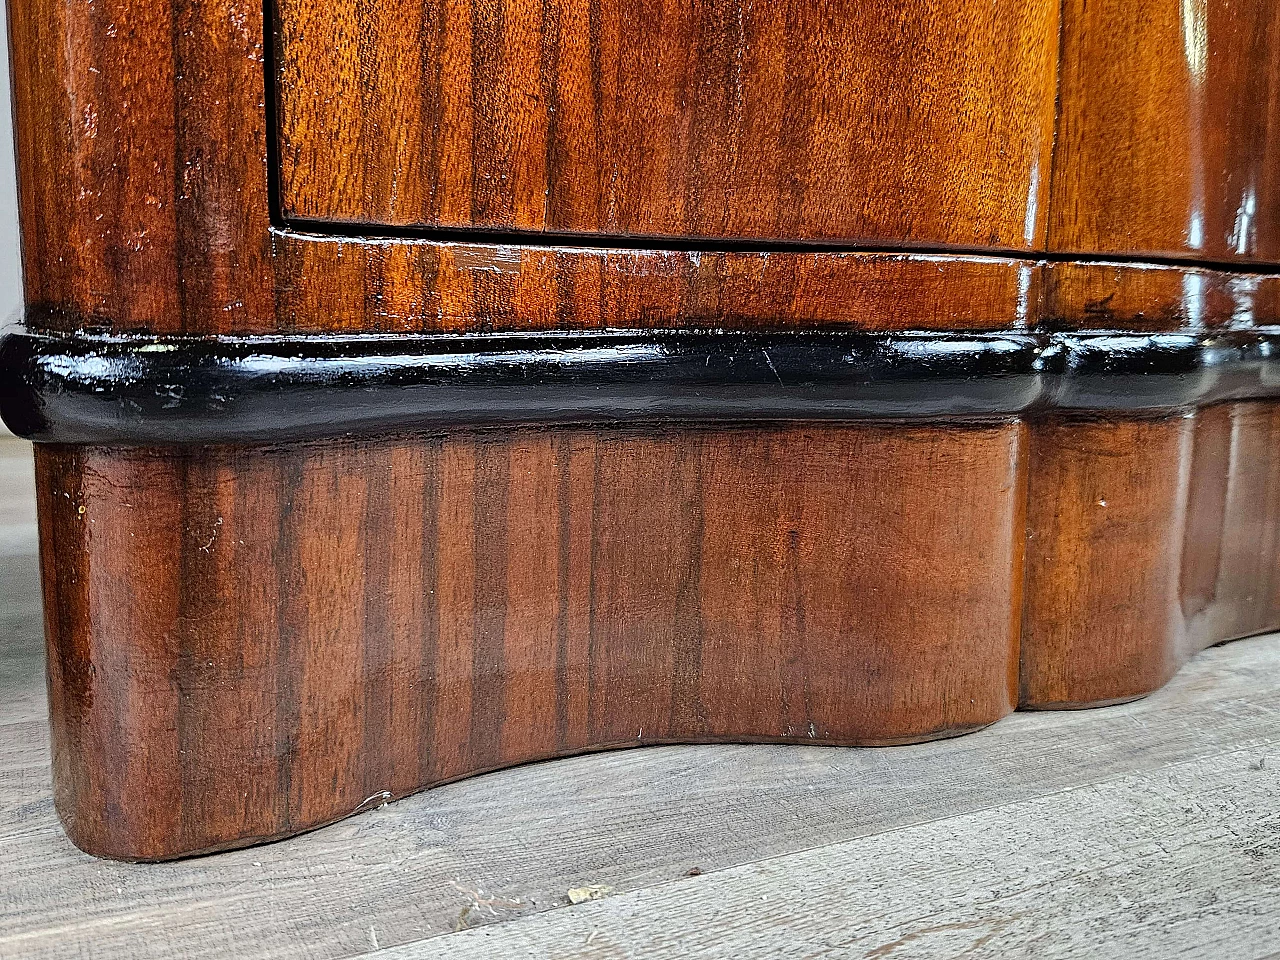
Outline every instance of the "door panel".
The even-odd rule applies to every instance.
[[[1063,252],[1172,256],[1211,260],[1280,262],[1280,55],[1280,4],[1268,0],[1066,0],[1064,13],[1061,103],[1050,231],[1051,249]]]
[[[279,0],[279,90],[283,211],[288,218],[408,227],[544,231],[591,234],[812,240],[1026,249],[1042,245],[1053,124],[1058,24],[1057,0],[848,0],[839,3],[615,0],[393,0],[384,2]]]

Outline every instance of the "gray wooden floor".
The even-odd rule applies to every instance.
[[[669,747],[596,755],[499,772],[425,793],[303,837],[263,847],[166,865],[123,865],[81,855],[62,835],[51,805],[28,447],[0,438],[0,957],[305,957],[309,958],[692,957],[1169,957],[1242,958],[1280,956],[1280,637],[1252,639],[1207,652],[1160,693],[1136,704],[1074,713],[1018,714],[978,734],[926,745],[864,750],[811,747]]]

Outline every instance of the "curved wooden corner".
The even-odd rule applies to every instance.
[[[685,741],[780,741],[815,744],[889,744],[963,733],[994,722],[1015,708],[1072,706],[1137,697],[1160,686],[1187,657],[1211,642],[1280,627],[1280,579],[1275,568],[1280,519],[1280,404],[1232,403],[1162,418],[1009,420],[984,424],[856,424],[516,429],[274,446],[131,449],[37,446],[57,806],[76,844],[97,855],[160,860],[288,835],[442,782],[521,762],[604,748]]]
[[[1133,699],[1159,689],[1195,652],[1224,641],[1280,628],[1280,404],[1239,403],[1214,406],[1189,415],[1150,420],[1040,423],[1032,431],[1027,529],[1026,582],[1022,635],[1020,705],[1026,709],[1087,706]]]
[[[1021,583],[1024,427],[1008,423],[968,427],[874,425],[629,431],[531,430],[265,448],[112,451],[38,445],[57,806],[77,844],[95,854],[132,859],[164,858],[286,835],[348,815],[368,803],[496,767],[601,748],[678,741],[757,740],[847,744],[913,741],[972,730],[1006,716],[1016,701],[1017,615]]]

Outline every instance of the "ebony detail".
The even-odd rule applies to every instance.
[[[1088,333],[784,332],[763,333],[598,331],[524,334],[301,336],[197,338],[13,332],[0,343],[0,414],[15,433],[38,442],[116,445],[242,443],[485,426],[636,423],[653,421],[980,420],[1056,411],[1088,413],[1155,413],[1221,401],[1280,397],[1280,326],[1179,334]]]

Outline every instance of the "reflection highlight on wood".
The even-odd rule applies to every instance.
[[[1057,0],[915,0],[892,12],[879,2],[850,2],[828,12],[804,2],[656,6],[631,0],[573,0],[544,4],[510,0],[472,6],[447,0],[401,0],[370,6],[281,0],[278,7],[282,201],[285,218],[383,225],[477,227],[626,235],[862,241],[1033,249],[1042,243],[1054,115],[1058,26]]]
[[[272,228],[269,90],[262,4],[233,0],[136,8],[124,0],[69,6],[51,0],[10,0],[25,280],[30,308],[59,330],[88,326],[185,334],[365,330],[544,329],[617,325],[900,324],[897,328],[998,327],[1035,316],[1045,251],[1279,263],[1273,130],[1275,11],[1263,4],[1209,0],[1197,21],[1208,49],[1198,121],[1190,114],[1178,0],[1066,4],[1062,107],[1051,190],[1036,211],[1028,234],[1026,198],[1048,194],[1049,163],[1032,164],[1052,135],[1053,53],[1027,54],[1045,41],[1057,46],[1057,4],[1022,5],[1018,16],[964,0],[902,5],[902,17],[871,16],[861,3],[850,22],[899,33],[887,49],[926,41],[964,52],[936,66],[973,81],[876,101],[857,123],[873,123],[875,136],[861,140],[887,152],[869,179],[852,153],[826,150],[847,135],[816,116],[797,117],[797,130],[822,128],[787,155],[808,158],[768,203],[718,204],[676,188],[702,162],[706,187],[724,188],[727,152],[683,152],[669,179],[654,178],[656,211],[692,234],[784,240],[788,219],[884,249],[921,244],[970,247],[970,255],[1016,249],[1027,261],[949,264],[887,249],[893,255],[512,247],[510,236],[489,243],[341,237]],[[369,82],[371,110],[424,135],[409,98],[399,101],[330,53],[305,60],[308,69],[341,73],[349,85],[329,91],[294,89],[303,98],[338,95],[345,109],[331,117],[368,149],[371,189],[364,168],[351,171],[349,203],[389,207],[390,138],[358,124],[349,81]],[[426,0],[362,8],[373,21],[362,63],[374,73],[389,70],[421,40],[419,25],[395,32]],[[430,152],[390,155],[405,161],[395,194],[427,209],[431,196]],[[986,149],[949,133],[951,120],[976,114],[1007,133],[990,141],[997,162],[955,150]],[[553,206],[551,223],[608,226],[608,210],[576,200]],[[746,132],[733,117],[707,109],[698,135],[727,148]],[[538,224],[538,203],[480,203],[477,216]],[[721,58],[740,48],[730,32],[711,30],[696,57]],[[481,138],[498,164],[511,154],[498,148],[516,129],[493,129]],[[549,7],[547,52],[574,35]],[[839,64],[816,46],[804,65],[827,77]],[[1148,318],[1178,307],[1180,292],[1146,300]],[[542,34],[542,16],[510,23],[511,36]],[[921,65],[909,56],[879,64],[878,77]],[[511,47],[508,56],[541,63],[543,47]],[[496,72],[476,95],[496,97],[508,80]],[[326,22],[347,5],[298,13]],[[904,156],[936,153],[940,163],[901,164]],[[767,211],[752,233],[732,220]],[[643,161],[642,139],[624,151],[629,163]],[[1241,275],[1237,286],[1273,283],[1266,275]],[[870,95],[865,89],[832,102],[832,109]],[[762,24],[782,22],[774,8],[756,13]],[[823,33],[801,16],[798,37]],[[470,99],[455,91],[456,109],[470,112]],[[996,45],[998,63],[975,54]],[[992,105],[998,90],[1011,91],[1008,103]],[[390,42],[395,58],[371,56]],[[1189,243],[1194,218],[1204,242]],[[935,112],[908,109],[917,97]],[[469,201],[448,201],[467,217]],[[1097,318],[1064,314],[1075,325]]]
[[[158,859],[296,832],[426,786],[500,766],[591,749],[673,741],[782,740],[805,743],[892,743],[960,733],[1002,718],[1020,702],[1036,708],[1133,698],[1160,686],[1192,652],[1218,640],[1280,627],[1280,591],[1274,570],[1280,417],[1274,405],[1238,404],[1165,419],[960,426],[851,426],[662,431],[534,430],[277,447],[115,451],[49,446],[37,448],[58,807],[76,843],[95,854]]]
[[[490,245],[485,269],[460,269],[449,246],[272,233],[266,52],[262,5],[246,0],[138,7],[121,0],[69,7],[51,0],[12,0],[10,21],[28,300],[64,329],[85,324],[160,332],[215,333],[334,329],[503,329],[613,322],[668,322],[681,311],[713,323],[722,294],[746,322],[854,316],[862,297],[838,277],[817,287],[825,267],[793,253],[744,260],[713,253],[708,270],[691,253],[636,257],[634,276],[661,276],[678,301],[660,301],[656,280],[629,282],[574,267],[575,254],[521,253],[517,275],[499,268],[513,255]],[[885,152],[874,178],[855,154],[827,149],[854,136],[815,115],[795,118],[809,163],[793,174],[800,203],[782,178],[768,203],[721,204],[680,187],[696,167],[712,192],[734,182],[726,151],[742,136],[762,150],[781,134],[763,121],[753,140],[711,101],[693,107],[699,135],[725,149],[681,153],[669,179],[653,178],[654,207],[635,206],[627,217],[659,216],[669,231],[782,238],[788,226],[817,236],[854,223],[859,241],[886,246],[925,242],[1040,250],[1158,254],[1277,263],[1274,129],[1274,14],[1262,4],[1207,3],[1199,26],[1208,49],[1199,119],[1190,114],[1177,0],[1066,5],[1062,108],[1052,196],[1039,206],[1028,234],[1026,199],[1046,192],[1050,166],[1040,161],[1051,133],[1055,63],[1057,4],[1022,5],[1014,16],[963,0],[948,0],[920,16],[884,17],[874,3],[846,22],[800,23],[799,37],[863,26],[896,34],[890,45],[963,52],[929,60],[944,76],[961,75],[928,95],[910,87],[858,115]],[[309,121],[339,124],[371,152],[351,174],[347,203],[389,208],[388,172],[404,161],[395,194],[432,217],[431,152],[408,150],[355,120],[351,111],[371,109],[412,142],[428,129],[374,80],[395,63],[432,91],[408,57],[423,27],[410,21],[423,0],[401,0],[372,9],[364,75],[328,50],[284,62],[285,83],[302,66],[346,79],[333,89],[290,87],[302,99],[335,95],[345,107]],[[977,280],[971,307],[939,307],[927,290],[906,326],[981,324],[984,310],[1001,326],[1026,295],[1014,270],[1004,279]],[[518,17],[508,25],[512,36],[546,36],[546,45],[513,45],[506,56],[532,65],[576,35],[558,7],[545,24]],[[549,207],[550,224],[606,227],[608,210],[570,197]],[[527,226],[539,223],[537,202],[479,202],[478,216]],[[694,59],[723,65],[744,43],[722,24]],[[980,143],[951,135],[955,120],[973,114],[1006,133]],[[533,132],[494,127],[477,140],[501,166],[506,140]],[[923,77],[916,59],[868,55],[882,78],[899,68]],[[550,151],[520,175],[541,183],[543,158],[591,171],[592,164]],[[286,4],[289,10],[328,24],[342,5]],[[818,47],[802,65],[830,78],[839,64]],[[476,96],[499,98],[508,75],[491,71]],[[351,83],[367,83],[374,101],[357,106]],[[557,60],[566,78],[583,75],[580,59]],[[644,126],[623,155],[641,163]],[[772,7],[756,14],[762,27],[785,19]],[[337,176],[307,160],[302,167],[326,182]],[[465,190],[450,217],[472,216]],[[912,148],[937,162],[903,165]],[[455,91],[452,110],[472,111],[470,99]],[[1188,243],[1194,213],[1204,242]],[[608,265],[625,279],[627,253]],[[934,105],[934,113],[906,109],[917,100]],[[751,305],[761,291],[776,310]],[[757,71],[762,90],[780,79]],[[555,89],[554,70],[534,86]],[[805,99],[770,99],[768,110]],[[767,210],[760,224],[733,223]],[[855,90],[831,108],[871,94]],[[478,136],[458,128],[459,145]],[[637,111],[619,121],[650,120]],[[306,150],[327,149],[320,136]]]
[[[464,9],[448,0],[312,3],[9,0],[28,323],[35,330],[208,335],[585,330],[1140,331],[1251,329],[1280,318],[1275,8],[1261,0],[853,1],[832,16],[818,4],[706,4],[656,16],[631,0],[498,0]],[[895,742],[964,732],[1023,707],[1066,706],[1141,696],[1204,644],[1278,626],[1276,408],[1223,393],[1216,408],[1172,400],[1142,419],[1009,418],[978,424],[576,427],[277,443],[187,450],[48,446],[37,452],[57,804],[78,844],[103,855],[154,859],[283,836],[428,785],[501,765],[588,749],[667,740],[777,739],[829,743]]]
[[[1280,60],[1273,54],[1280,39],[1280,7],[1270,0],[1065,0],[1062,15],[1063,27],[1059,114],[1050,212],[1049,249],[1063,252],[1114,253],[1276,263],[1280,256]]]

